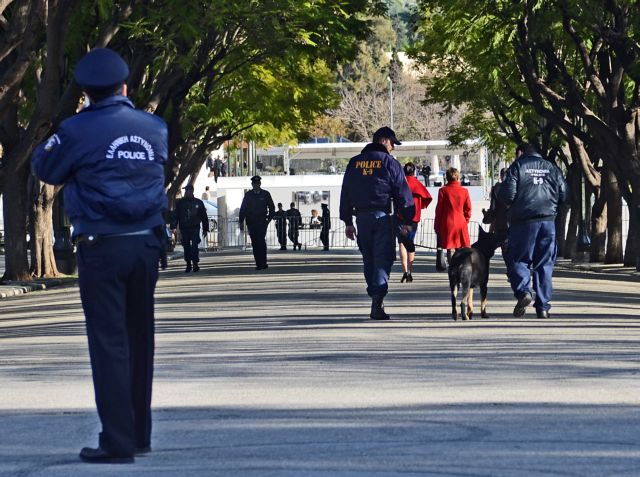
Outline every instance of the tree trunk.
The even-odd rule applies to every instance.
[[[35,199],[31,204],[31,220],[30,225],[31,247],[31,268],[32,276],[37,277],[53,277],[60,276],[57,266],[53,250],[53,235],[54,237],[52,217],[53,207],[55,196],[55,187],[41,182],[31,176],[30,180],[33,185],[33,196]]]
[[[639,209],[640,203],[640,191],[634,190],[632,194],[631,200],[628,204],[629,214],[629,226],[623,262],[625,266],[633,266],[640,269],[640,263],[638,263],[638,258],[640,250],[640,243],[639,245],[640,233]]]
[[[28,167],[21,167],[12,176],[12,180],[6,182],[3,194],[3,212],[5,232],[5,272],[1,280],[29,280],[30,278],[26,236],[27,232],[27,189]]]
[[[606,252],[604,262],[608,264],[613,263],[623,263],[622,224],[622,204],[621,195],[617,179],[610,169],[604,168],[602,175],[602,193],[605,197],[607,201],[607,241]]]
[[[593,263],[603,262],[605,257],[606,244],[607,218],[607,202],[601,188],[593,188],[595,199],[591,212],[591,230],[590,234],[591,238],[590,253],[589,261]]]
[[[562,256],[569,259],[573,258],[576,252],[578,233],[578,227],[580,218],[581,208],[580,194],[578,193],[580,185],[581,170],[577,164],[574,162],[568,171],[567,180],[569,182],[570,200],[570,213],[569,220],[563,252]]]
[[[564,204],[559,207],[555,222],[556,232],[556,236],[558,248],[558,256],[564,256],[564,252],[566,245],[566,238],[567,222],[569,214],[570,207],[568,204]]]

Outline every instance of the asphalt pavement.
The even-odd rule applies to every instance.
[[[179,259],[162,273],[157,292],[157,347],[153,405],[154,413],[153,452],[129,465],[94,465],[81,463],[76,455],[82,446],[96,445],[99,422],[95,411],[82,311],[76,286],[55,288],[0,300],[0,476],[85,476],[90,475],[179,476],[570,476],[640,476],[640,331],[638,282],[634,272],[557,270],[551,320],[539,320],[531,310],[520,320],[511,316],[514,301],[499,260],[495,260],[489,290],[489,319],[452,322],[446,274],[435,272],[433,255],[419,253],[412,284],[400,284],[399,263],[394,270],[386,307],[393,319],[388,322],[371,322],[359,256],[355,251],[270,252],[270,269],[256,273],[250,252],[233,252],[206,255],[200,273],[185,274]]]

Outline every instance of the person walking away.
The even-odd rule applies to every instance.
[[[321,223],[320,240],[323,246],[323,251],[329,251],[329,231],[331,227],[330,211],[327,203],[322,203],[321,206],[322,212]]]
[[[274,215],[274,221],[276,229],[279,245],[280,243],[280,250],[287,250],[286,243],[287,245],[287,212],[283,210],[282,203],[277,203],[277,210]]]
[[[468,224],[471,216],[471,203],[469,194],[467,189],[461,186],[459,181],[460,177],[460,173],[457,169],[452,167],[446,170],[445,174],[447,182],[444,186],[439,189],[438,200],[435,213],[434,228],[438,238],[439,246],[447,250],[447,259],[450,259],[454,250],[458,248],[470,246],[470,240],[468,228]]]
[[[181,242],[184,252],[184,259],[186,263],[185,273],[200,271],[199,262],[199,253],[200,233],[201,225],[203,234],[206,235],[209,231],[209,222],[204,204],[201,200],[194,197],[194,189],[193,185],[189,184],[184,187],[184,197],[180,199],[176,202],[176,209],[171,227],[174,232],[178,227],[180,231]]]
[[[247,192],[244,197],[240,208],[239,217],[239,222],[240,230],[244,232],[244,225],[246,221],[252,245],[252,248],[256,266],[256,270],[263,270],[268,268],[267,260],[266,233],[268,224],[273,218],[275,211],[275,207],[271,195],[268,191],[261,189],[261,177],[256,175],[251,178],[252,189]]]
[[[368,294],[372,300],[370,318],[376,320],[387,320],[391,317],[385,312],[383,302],[388,290],[388,281],[392,265],[395,259],[394,220],[391,214],[392,204],[405,222],[399,233],[409,233],[411,226],[411,219],[416,212],[410,190],[400,165],[391,154],[395,146],[401,144],[390,127],[382,127],[375,132],[371,143],[366,145],[360,154],[350,159],[344,174],[340,203],[340,218],[345,224],[345,234],[351,240],[356,239],[363,259],[364,271]],[[354,214],[356,218],[356,227],[352,224]]]
[[[556,165],[545,159],[530,145],[525,143],[517,146],[516,159],[506,172],[505,178],[499,190],[498,198],[509,206],[508,215],[509,226],[507,251],[509,280],[517,302],[512,313],[516,317],[524,316],[527,306],[534,302],[537,318],[548,318],[552,293],[552,275],[557,252],[555,221],[558,211],[558,207],[568,199],[567,183],[561,171]],[[533,287],[530,281],[533,273]]]
[[[431,167],[427,164],[426,163],[422,166],[421,170],[421,174],[423,177],[425,186],[430,188],[430,183]]]
[[[412,163],[408,161],[403,168],[407,182],[412,195],[415,208],[415,213],[411,220],[411,228],[408,234],[398,233],[399,252],[403,269],[403,275],[401,279],[401,283],[413,281],[412,272],[412,268],[415,257],[415,245],[414,241],[418,225],[421,219],[421,210],[426,209],[432,201],[432,197],[426,188],[415,176],[416,166]]]
[[[297,246],[300,251],[302,245],[299,241],[299,230],[302,225],[302,218],[300,212],[295,208],[295,204],[293,201],[290,205],[290,209],[286,211],[288,219],[288,238],[292,241],[295,251]]]
[[[495,233],[497,241],[502,244],[501,248],[504,262],[508,267],[506,251],[507,253],[508,221],[507,215],[508,207],[498,198],[500,187],[505,177],[507,169],[502,167],[499,174],[499,182],[493,185],[490,194],[490,205],[488,210],[482,209],[483,217],[483,223],[490,224],[489,232]]]
[[[97,448],[84,447],[79,458],[87,463],[131,463],[135,456],[151,451],[151,401],[154,347],[154,293],[157,280],[159,259],[166,268],[163,211],[167,208],[164,168],[168,153],[167,126],[161,118],[136,109],[127,97],[128,66],[116,51],[99,48],[89,52],[76,65],[74,76],[90,104],[77,114],[63,121],[54,135],[34,150],[31,165],[36,176],[46,183],[64,186],[65,208],[73,226],[73,236],[77,249],[80,294],[85,317],[96,405],[102,428]]]
[[[309,224],[309,228],[312,229],[320,229],[322,226],[318,210],[316,209],[312,209],[311,211],[311,215]]]
[[[205,186],[205,190],[202,194],[201,199],[204,200],[210,200],[210,188],[209,186]]]

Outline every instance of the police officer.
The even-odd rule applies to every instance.
[[[256,270],[263,270],[268,268],[267,261],[266,233],[267,227],[274,215],[275,211],[275,207],[271,196],[268,191],[261,189],[261,177],[256,175],[251,178],[252,190],[249,190],[245,195],[242,202],[239,214],[239,222],[240,230],[244,232],[244,222],[248,227],[256,266]]]
[[[321,223],[320,240],[323,245],[323,251],[329,251],[329,232],[331,228],[330,210],[329,209],[328,204],[322,202],[321,206],[322,212]]]
[[[40,179],[50,184],[63,185],[66,210],[73,225],[77,249],[80,293],[85,316],[96,403],[102,427],[97,448],[83,448],[79,455],[83,461],[93,463],[126,463],[134,461],[134,454],[150,452],[151,418],[151,397],[154,345],[154,291],[158,276],[158,262],[162,252],[159,231],[164,232],[163,211],[167,206],[164,184],[164,167],[168,152],[166,123],[158,117],[135,109],[127,97],[128,66],[118,54],[108,49],[94,49],[79,61],[74,72],[75,77],[91,104],[74,116],[62,122],[56,134],[35,150],[32,160],[33,170]]]
[[[401,144],[396,137],[394,131],[388,127],[382,127],[374,133],[372,142],[365,147],[360,154],[352,158],[347,166],[343,180],[340,205],[340,218],[346,225],[345,233],[349,239],[354,240],[357,236],[357,242],[363,258],[364,274],[367,285],[367,293],[372,299],[370,318],[376,320],[389,320],[389,315],[384,311],[383,302],[388,290],[388,281],[392,265],[395,259],[395,224],[392,215],[392,204],[402,217],[409,217],[400,229],[402,233],[408,233],[415,210],[413,199],[401,166],[390,154],[396,145]],[[352,221],[356,215],[357,234]]]
[[[282,203],[277,203],[277,210],[274,215],[274,221],[276,229],[278,241],[280,245],[280,250],[284,251],[287,250],[286,243],[287,245],[287,212],[283,208]]]
[[[302,245],[299,241],[299,230],[302,225],[302,219],[301,214],[298,209],[295,208],[295,203],[291,201],[290,208],[286,212],[288,219],[289,223],[288,228],[288,235],[289,239],[293,242],[294,250],[301,250]]]
[[[538,318],[548,318],[552,291],[552,274],[557,252],[555,221],[559,205],[568,200],[567,184],[559,168],[536,152],[534,148],[528,144],[520,144],[516,150],[517,158],[509,168],[498,192],[498,198],[510,207],[507,213],[509,223],[507,255],[507,266],[511,286],[517,301],[513,311],[515,317],[523,316],[527,308],[533,301]],[[531,284],[531,274],[533,274],[533,291]]]
[[[186,263],[185,273],[192,272],[196,272],[200,271],[199,262],[200,227],[202,226],[202,232],[205,237],[209,230],[209,224],[205,206],[201,199],[194,198],[194,189],[193,185],[189,184],[184,187],[185,192],[184,197],[176,202],[176,209],[171,227],[174,231],[178,226],[180,229],[181,242],[184,252],[184,259]]]

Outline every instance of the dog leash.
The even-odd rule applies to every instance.
[[[414,243],[414,245],[415,247],[427,249],[431,250],[435,250],[439,249],[437,247],[433,247],[420,244]]]

